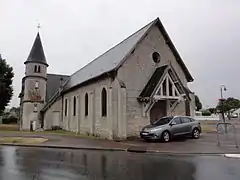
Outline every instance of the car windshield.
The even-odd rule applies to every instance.
[[[165,117],[163,118],[162,118],[154,122],[153,121],[153,125],[158,126],[167,124],[174,118],[172,117]]]

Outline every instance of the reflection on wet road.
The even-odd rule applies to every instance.
[[[170,156],[155,154],[141,154],[121,152],[89,151],[71,150],[51,149],[29,148],[3,147],[0,146],[0,180],[66,180],[79,180],[102,179],[111,180],[109,179],[122,180],[155,180],[159,179],[164,180],[240,180],[240,160],[236,159],[231,159],[219,156]]]

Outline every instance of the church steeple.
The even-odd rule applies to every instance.
[[[27,59],[24,64],[25,64],[25,76],[22,81],[21,103],[21,129],[24,130],[29,130],[31,125],[31,122],[34,121],[36,122],[36,126],[39,128],[42,123],[40,117],[40,112],[46,100],[47,78],[47,69],[48,65],[45,56],[40,36],[39,32],[38,32],[36,37],[29,55]]]
[[[38,32],[33,45],[29,55],[27,59],[24,63],[24,64],[32,62],[33,63],[38,63],[43,64],[48,66],[45,56],[41,40],[39,32]]]

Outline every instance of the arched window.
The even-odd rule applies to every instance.
[[[107,116],[107,93],[105,88],[103,88],[102,91],[101,95],[102,109],[102,116]]]
[[[65,100],[65,116],[67,116],[67,112],[68,104],[67,106],[68,103],[66,98]]]
[[[74,95],[73,102],[73,116],[76,116],[76,97]]]
[[[39,65],[38,67],[38,73],[42,72],[41,71],[41,67]]]
[[[37,66],[35,64],[34,68],[34,72],[37,73]]]
[[[88,116],[88,94],[86,92],[85,97],[85,116]]]

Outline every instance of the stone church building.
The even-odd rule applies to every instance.
[[[184,63],[169,37],[159,18],[157,18],[82,68],[70,76],[47,73],[48,63],[45,56],[39,33],[38,33],[29,55],[25,63],[25,76],[22,80],[22,89],[20,94],[21,120],[21,130],[29,130],[31,122],[36,122],[37,126],[46,129],[52,129],[53,125],[69,131],[91,135],[98,136],[109,139],[123,139],[133,136],[138,136],[140,128],[161,117],[169,115],[185,115],[190,116],[195,114],[195,104],[194,93],[189,90],[188,83],[194,80]]]

